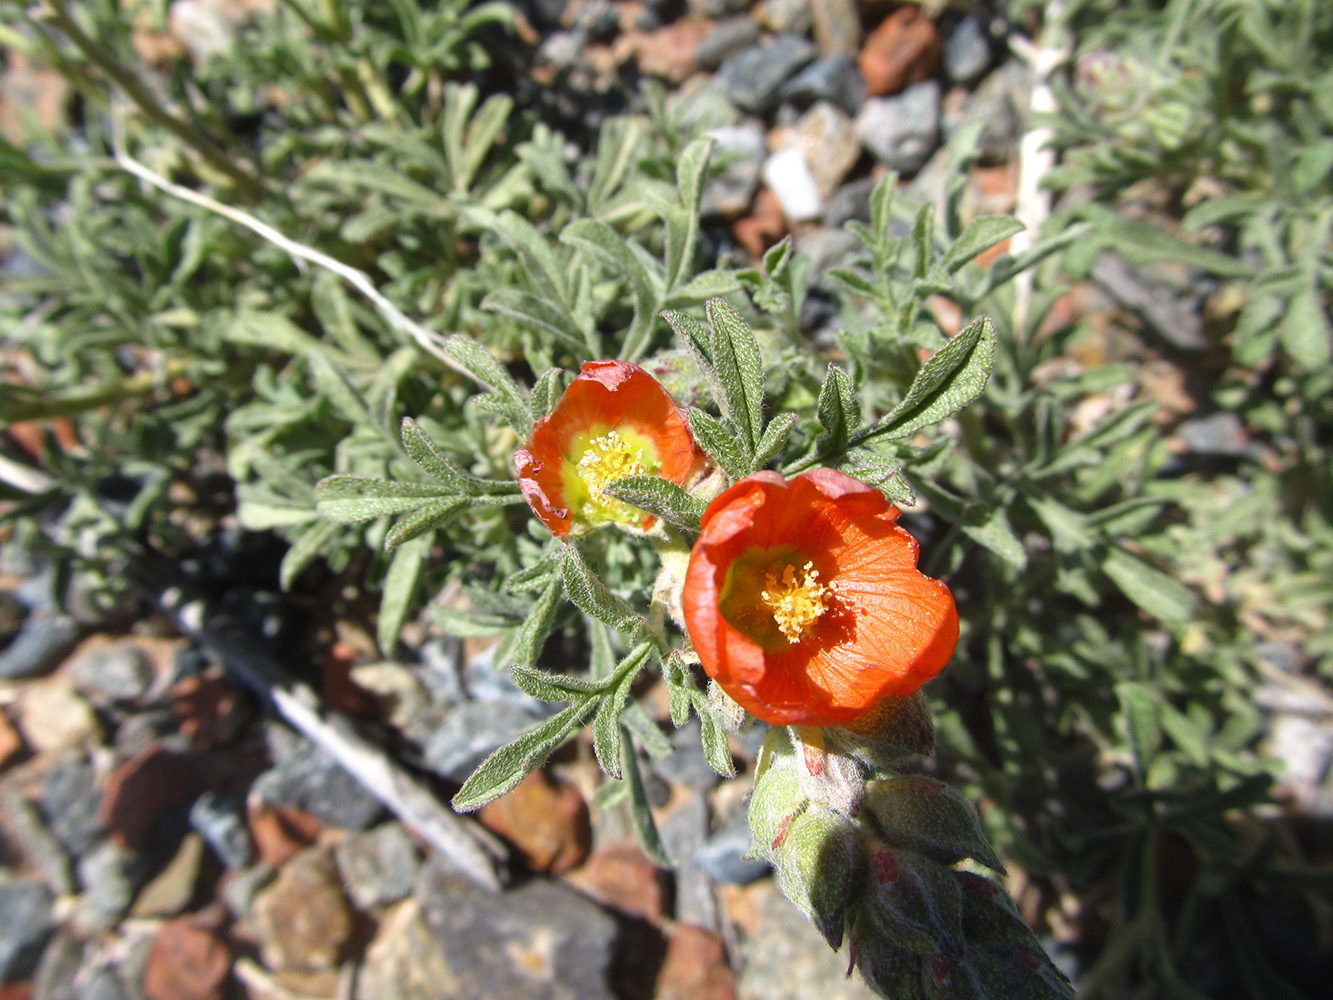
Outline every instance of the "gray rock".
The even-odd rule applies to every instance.
[[[46,817],[48,828],[70,855],[76,857],[84,853],[103,833],[105,828],[99,814],[101,794],[97,787],[97,775],[95,767],[83,757],[65,757],[52,765],[43,778],[40,807]]]
[[[866,99],[866,84],[854,58],[848,56],[836,55],[814,61],[785,83],[779,91],[779,98],[803,108],[822,100],[827,100],[851,115],[856,115]]]
[[[814,17],[812,9],[812,0],[765,0],[755,9],[755,16],[759,18],[766,29],[776,34],[787,33],[802,36],[809,35],[813,26]]]
[[[878,996],[859,976],[847,977],[847,954],[834,952],[811,922],[784,898],[773,882],[766,882],[752,890],[755,910],[759,918],[757,932],[743,943],[741,968],[737,980],[738,1000],[805,1000],[814,996],[822,1000],[874,1000]]]
[[[945,137],[951,137],[961,126],[976,122],[980,127],[976,150],[983,162],[1007,162],[1014,154],[1023,131],[1025,119],[1030,100],[1030,72],[1025,65],[1012,60],[987,76],[963,104],[961,114],[944,122]]]
[[[705,217],[735,218],[745,213],[752,202],[759,183],[766,147],[763,125],[757,121],[752,120],[739,125],[712,129],[707,134],[716,140],[711,162],[723,164],[721,172],[707,183],[702,194],[701,211]]]
[[[77,689],[94,703],[101,705],[136,702],[148,692],[154,680],[153,668],[146,654],[140,647],[128,642],[120,642],[109,646],[92,650],[77,657],[69,666],[70,675]]]
[[[718,19],[745,12],[751,5],[754,0],[688,0],[688,9],[691,14],[714,19]]]
[[[1243,422],[1237,414],[1229,412],[1219,412],[1206,416],[1185,421],[1175,431],[1192,454],[1225,457],[1237,457],[1247,455],[1252,447]]]
[[[686,724],[671,735],[672,752],[667,758],[650,758],[650,767],[665,781],[682,784],[688,787],[704,790],[712,789],[718,782],[720,777],[707,762],[702,748],[700,722],[693,716]]]
[[[869,177],[847,182],[827,201],[823,219],[826,226],[840,228],[853,219],[868,223],[870,216],[870,202],[873,191],[878,181],[874,178]]]
[[[460,640],[450,637],[433,637],[422,644],[419,651],[420,663],[419,679],[435,699],[451,704],[462,700],[466,697],[460,665],[463,647]]]
[[[538,50],[537,56],[538,60],[559,68],[570,68],[578,63],[587,44],[587,34],[582,31],[560,31],[549,34]]]
[[[109,968],[102,968],[93,972],[83,989],[81,996],[83,1000],[133,1000],[127,988],[114,971]]]
[[[524,705],[514,701],[498,700],[465,703],[454,708],[423,749],[423,763],[433,771],[456,782],[463,782],[490,753],[513,740],[519,734],[540,720]]]
[[[910,173],[920,169],[938,146],[941,109],[941,93],[938,81],[930,80],[908,88],[898,95],[886,98],[872,98],[866,101],[856,119],[857,132],[864,146],[879,160],[892,170]]]
[[[385,915],[358,971],[354,996],[356,1000],[438,1000],[458,996],[456,980],[437,938],[425,923],[415,902],[407,901]]]
[[[444,951],[448,966],[456,977],[455,997],[504,997],[508,1000],[614,1000],[607,979],[617,935],[617,924],[610,915],[576,891],[558,882],[533,881],[499,894],[487,892],[451,872],[437,857],[423,871],[413,896]]]
[[[324,825],[350,829],[366,829],[382,814],[383,806],[326,751],[276,722],[266,729],[266,739],[275,765],[258,777],[252,785],[251,792],[267,802],[292,806],[312,814]]]
[[[814,35],[822,54],[826,56],[841,55],[854,57],[860,52],[862,35],[860,14],[856,0],[817,0],[813,3]]]
[[[249,831],[243,798],[208,790],[195,800],[190,810],[189,821],[192,828],[201,835],[228,869],[241,869],[247,867],[255,857],[255,847]]]
[[[368,831],[349,835],[336,849],[336,860],[347,894],[359,909],[367,910],[375,906],[400,900],[411,894],[418,874],[419,864],[415,846],[404,828],[396,823],[387,823]]]
[[[744,116],[729,99],[723,86],[715,77],[704,74],[697,74],[689,78],[668,96],[666,104],[668,112],[681,128],[698,132],[710,129],[738,125]]]
[[[729,57],[756,44],[760,38],[759,28],[753,20],[746,16],[737,16],[718,21],[701,40],[695,51],[695,58],[701,67],[714,71]]]
[[[55,936],[43,952],[32,982],[32,1000],[82,1000],[82,991],[78,982],[85,955],[85,942],[76,934],[62,929]]]
[[[553,713],[556,708],[523,692],[514,682],[509,670],[496,668],[494,657],[496,647],[492,646],[471,660],[464,670],[463,685],[470,698],[476,701],[491,701],[502,700],[525,706],[533,716],[543,717]]]
[[[730,57],[718,71],[717,78],[731,101],[742,110],[757,114],[765,114],[776,106],[780,89],[785,82],[817,56],[819,50],[811,41],[791,35],[780,35],[769,42],[745,50]]]
[[[115,925],[130,907],[146,872],[145,860],[134,851],[120,847],[112,841],[104,839],[79,859],[76,867],[77,877],[83,891],[77,902],[72,924],[88,935],[107,931]]]
[[[752,840],[745,809],[736,809],[723,826],[713,833],[695,853],[695,860],[699,867],[715,881],[724,884],[746,885],[762,877],[770,871],[770,865],[764,860],[747,858]]]
[[[0,653],[0,680],[18,680],[39,676],[52,670],[73,647],[78,639],[80,629],[74,617],[63,614],[33,614],[25,620],[18,633]]]
[[[943,56],[944,69],[950,80],[962,84],[970,84],[980,77],[990,64],[992,53],[986,29],[980,18],[974,15],[968,15],[957,24],[946,41]]]
[[[44,883],[34,879],[17,879],[9,881],[0,881],[0,984],[26,980],[36,967],[43,949],[55,926],[53,915],[53,895]]]
[[[276,875],[276,869],[266,862],[259,862],[253,866],[229,875],[220,883],[219,896],[233,916],[239,920],[246,919],[252,911],[255,898],[272,882]]]
[[[708,838],[709,812],[706,797],[702,792],[696,792],[668,814],[659,825],[659,833],[668,856],[675,862],[675,916],[678,921],[712,930],[717,927],[718,917],[713,881],[698,865],[696,855]]]

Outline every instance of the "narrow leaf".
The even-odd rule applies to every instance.
[[[844,452],[851,434],[855,431],[860,422],[860,409],[850,377],[843,370],[830,363],[817,401],[817,416],[824,431],[816,441],[817,454],[825,457],[836,456]]]
[[[391,656],[400,632],[413,603],[421,573],[430,549],[430,537],[423,535],[399,546],[393,555],[384,581],[377,626],[377,644],[382,653]]]
[[[622,771],[629,789],[631,816],[641,848],[652,860],[665,867],[674,867],[674,863],[667,854],[658,832],[647,796],[637,758],[630,739],[622,739]]]
[[[796,414],[786,413],[776,417],[767,425],[760,440],[751,464],[751,471],[757,471],[767,466],[782,450],[796,424]]]
[[[613,778],[620,779],[623,775],[621,765],[623,756],[621,715],[624,711],[631,686],[648,657],[652,647],[649,642],[640,644],[628,654],[616,672],[614,681],[602,699],[593,723],[594,751],[602,770]]]
[[[634,476],[620,479],[607,486],[604,491],[608,495],[654,515],[674,526],[691,531],[698,531],[700,520],[707,505],[705,501],[691,495],[675,483],[657,476]]]
[[[1193,593],[1178,581],[1118,547],[1108,548],[1102,563],[1102,569],[1130,600],[1143,610],[1166,623],[1181,623],[1189,620],[1195,612],[1195,601]]]
[[[532,668],[554,625],[562,590],[561,576],[555,575],[533,605],[515,635],[511,654],[513,669]]]
[[[543,764],[552,753],[582,727],[597,702],[591,698],[575,702],[557,714],[490,755],[467,780],[452,801],[453,808],[460,812],[473,811],[517,787],[527,776]]]
[[[724,413],[739,429],[745,454],[753,455],[757,447],[761,431],[764,390],[762,365],[758,342],[739,314],[722,299],[713,299],[706,304],[706,312],[711,325],[710,353],[725,395],[718,402]]]
[[[619,631],[628,631],[642,623],[642,618],[626,601],[611,592],[600,578],[593,571],[575,544],[567,544],[563,554],[563,574],[566,591],[571,600],[583,611],[591,617]]]
[[[969,261],[985,251],[1009,238],[1026,227],[1015,218],[1004,216],[983,216],[972,220],[942,258],[942,266],[951,274],[956,272]]]
[[[323,516],[342,524],[357,524],[385,514],[393,514],[416,509],[434,501],[455,499],[457,495],[441,485],[390,481],[347,475],[335,475],[326,478],[316,485],[314,491],[317,509]]]
[[[731,479],[739,479],[750,473],[750,463],[737,445],[734,434],[730,432],[712,416],[698,409],[690,409],[689,416],[690,429],[700,447],[721,466]]]

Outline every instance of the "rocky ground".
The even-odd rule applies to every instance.
[[[479,888],[307,737],[294,730],[235,679],[214,647],[182,636],[147,604],[131,601],[108,613],[83,604],[38,561],[4,567],[0,587],[0,1000],[172,1000],[332,998],[657,998],[661,1000],[870,996],[802,916],[782,900],[764,866],[743,858],[748,842],[742,802],[758,733],[733,743],[741,778],[721,784],[702,758],[696,731],[673,734],[674,755],[654,762],[649,791],[674,869],[657,865],[637,847],[624,805],[590,807],[598,771],[583,741],[478,817],[508,850],[503,892]],[[708,189],[707,210],[731,238],[719,251],[754,256],[790,231],[819,272],[849,250],[842,223],[865,214],[870,188],[887,169],[908,176],[918,197],[937,198],[950,170],[945,142],[973,122],[981,155],[967,182],[971,214],[1014,209],[1017,145],[1030,107],[1028,66],[1010,53],[1001,27],[974,13],[928,17],[919,6],[827,0],[691,0],[687,3],[531,0],[522,30],[534,56],[527,71],[557,117],[581,118],[580,95],[614,93],[618,81],[655,76],[715,134],[729,167]],[[315,678],[329,711],[353,718],[444,801],[482,757],[549,711],[493,669],[489,649],[413,625],[397,660],[381,661],[353,614],[335,630],[314,628],[311,596],[276,593],[276,563],[232,532],[207,574],[227,610],[301,676]],[[1189,338],[1191,308],[1154,320],[1154,302],[1180,300],[1122,269],[1088,288],[1080,309],[1112,309],[1130,299],[1152,336]],[[252,5],[183,0],[173,5],[174,42],[195,49],[219,43]],[[1182,446],[1202,455],[1248,448],[1239,423],[1223,416],[1181,425]],[[1295,707],[1287,728],[1304,773],[1321,773],[1333,751],[1326,731]],[[10,69],[4,102],[36,104],[42,80]],[[1182,397],[1169,370],[1159,390],[1166,411]]]

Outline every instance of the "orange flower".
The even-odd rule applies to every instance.
[[[516,452],[515,462],[521,489],[534,514],[558,537],[581,534],[608,522],[644,529],[650,529],[656,518],[602,493],[606,485],[628,476],[653,475],[684,485],[704,466],[704,456],[695,446],[683,413],[662,386],[642,368],[625,361],[584,362],[579,375],[564,393],[550,415],[537,421],[526,449]]]
[[[705,671],[746,710],[769,723],[818,726],[844,723],[866,712],[887,695],[908,696],[937,674],[952,655],[958,635],[958,617],[949,588],[917,571],[918,541],[895,523],[900,512],[877,490],[843,473],[817,468],[787,481],[774,472],[761,472],[739,481],[711,502],[702,519],[702,532],[692,551],[684,585],[683,608],[688,631]]]

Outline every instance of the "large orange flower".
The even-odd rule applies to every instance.
[[[516,452],[515,463],[521,489],[531,509],[557,537],[581,534],[608,522],[648,529],[656,519],[642,511],[605,495],[602,491],[609,484],[626,476],[653,475],[684,485],[703,468],[704,456],[694,443],[683,413],[662,386],[647,372],[632,363],[612,360],[583,363],[580,374],[563,394],[550,415],[537,421],[527,448]]]
[[[837,470],[817,469],[786,480],[774,472],[761,472],[739,481],[711,502],[702,519],[702,534],[693,548],[684,584],[683,607],[687,628],[705,671],[746,710],[769,723],[818,726],[844,723],[870,710],[883,696],[908,696],[939,672],[953,653],[958,633],[958,616],[949,588],[917,571],[918,542],[895,522],[900,512],[877,490]]]

